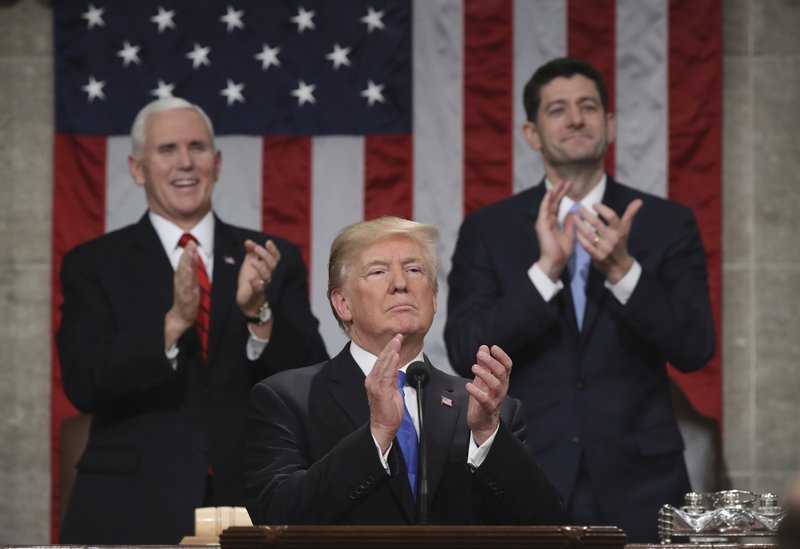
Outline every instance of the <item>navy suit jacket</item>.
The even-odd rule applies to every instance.
[[[582,452],[596,497],[608,523],[621,526],[632,541],[656,540],[657,510],[665,503],[680,505],[689,485],[682,453],[683,442],[674,417],[668,389],[666,361],[685,373],[700,368],[713,356],[715,341],[708,291],[704,249],[690,209],[608,180],[603,202],[621,216],[628,204],[638,197],[645,202],[633,221],[628,243],[629,253],[642,265],[642,273],[634,291],[624,307],[604,286],[604,277],[591,266],[587,287],[587,301],[583,331],[578,331],[565,268],[565,288],[549,302],[544,301],[526,273],[541,255],[534,227],[544,190],[544,183],[478,211],[464,219],[453,257],[445,338],[452,366],[463,375],[469,370],[478,341],[501,345],[514,361],[509,392],[524,403],[529,437],[538,461],[567,502],[573,492]]]
[[[414,524],[414,503],[398,443],[393,444],[388,457],[390,473],[385,472],[369,429],[369,407],[364,385],[365,376],[350,354],[349,343],[337,357],[315,366],[283,372],[261,382],[252,390],[248,420],[246,458],[248,509],[256,524]],[[432,524],[554,524],[563,520],[559,495],[537,465],[524,442],[524,422],[519,402],[508,397],[502,405],[500,429],[483,464],[473,473],[466,462],[470,433],[467,423],[467,381],[431,368],[431,379],[425,391],[423,414],[427,434],[430,520]]]
[[[192,328],[180,337],[177,369],[173,370],[164,353],[164,316],[173,303],[173,269],[147,214],[139,222],[76,247],[64,256],[61,272],[64,301],[57,341],[65,393],[76,408],[93,416],[89,442],[77,466],[78,474],[61,537],[61,543],[100,544],[173,544],[194,532],[194,508],[204,506],[209,466],[213,471],[211,488],[217,505],[243,505],[242,457],[246,401],[251,386],[271,373],[316,362],[328,357],[308,302],[305,267],[298,248],[285,240],[228,225],[216,218],[208,361],[202,362],[198,335]],[[275,317],[271,340],[257,362],[246,359],[246,344],[249,332],[235,300],[238,275],[245,252],[244,240],[248,238],[260,243],[272,238],[282,255],[266,293]]]

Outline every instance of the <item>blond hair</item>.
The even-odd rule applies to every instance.
[[[327,296],[335,318],[344,332],[348,334],[348,326],[341,320],[331,301],[331,296],[334,290],[342,288],[348,272],[358,254],[368,247],[384,239],[396,236],[406,237],[420,245],[427,276],[434,292],[438,292],[438,278],[439,258],[437,249],[439,232],[434,226],[393,216],[385,216],[378,218],[349,225],[340,231],[331,246],[328,269],[328,285]]]

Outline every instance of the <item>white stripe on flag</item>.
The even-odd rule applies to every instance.
[[[222,155],[222,168],[213,197],[213,207],[218,216],[224,221],[239,226],[260,231],[262,226],[261,220],[262,180],[262,141],[261,137],[239,136],[222,136],[216,138],[216,144]]]
[[[616,106],[618,121],[616,156],[616,175],[619,180],[644,191],[664,197],[667,193],[667,135],[668,131],[667,92],[667,50],[668,3],[663,0],[617,0],[616,95]]]
[[[364,204],[364,140],[360,137],[336,137],[317,137],[312,140],[312,153],[311,261],[311,308],[320,323],[320,331],[330,355],[336,355],[347,340],[341,332],[331,310],[326,296],[327,288],[327,269],[330,245],[343,226],[363,220]]]
[[[565,55],[566,49],[566,0],[517,0],[514,4],[514,93],[513,97],[514,119],[514,193],[535,186],[545,174],[540,155],[532,151],[522,135],[522,126],[527,120],[522,101],[524,87],[527,81],[538,67],[553,58]]]
[[[414,196],[413,215],[416,220],[434,225],[440,230],[440,259],[438,309],[425,343],[425,351],[434,364],[446,370],[448,363],[443,339],[447,292],[446,277],[450,270],[450,260],[462,218],[463,202],[463,6],[460,0],[439,1],[417,0],[413,5],[414,21],[413,26],[414,138]]]

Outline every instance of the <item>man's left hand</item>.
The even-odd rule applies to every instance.
[[[496,431],[499,424],[501,404],[507,393],[512,365],[511,359],[499,346],[495,345],[490,348],[483,344],[479,349],[477,355],[477,363],[471,368],[476,378],[471,382],[466,384],[466,388],[470,396],[469,400],[467,420],[476,444],[480,446]]]
[[[265,293],[280,259],[280,252],[274,243],[270,239],[262,246],[251,240],[245,240],[246,254],[239,273],[236,301],[245,316],[258,316],[258,310],[266,299]],[[263,333],[267,325],[271,328],[272,319],[263,327],[259,327]],[[268,334],[259,333],[259,336],[269,338]]]
[[[596,269],[603,273],[608,281],[614,284],[623,278],[633,264],[633,258],[629,255],[627,242],[633,220],[643,203],[641,199],[636,199],[629,204],[620,219],[611,208],[602,204],[594,204],[593,208],[607,223],[583,210],[576,220],[576,238],[589,254]]]

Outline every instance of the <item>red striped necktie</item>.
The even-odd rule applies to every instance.
[[[211,289],[211,284],[203,261],[198,252],[198,260],[196,272],[200,291],[200,298],[195,327],[200,340],[203,360],[206,361],[207,357],[209,325],[210,325]],[[181,236],[178,245],[184,248],[189,241],[197,242],[196,238],[189,233],[185,233]]]

